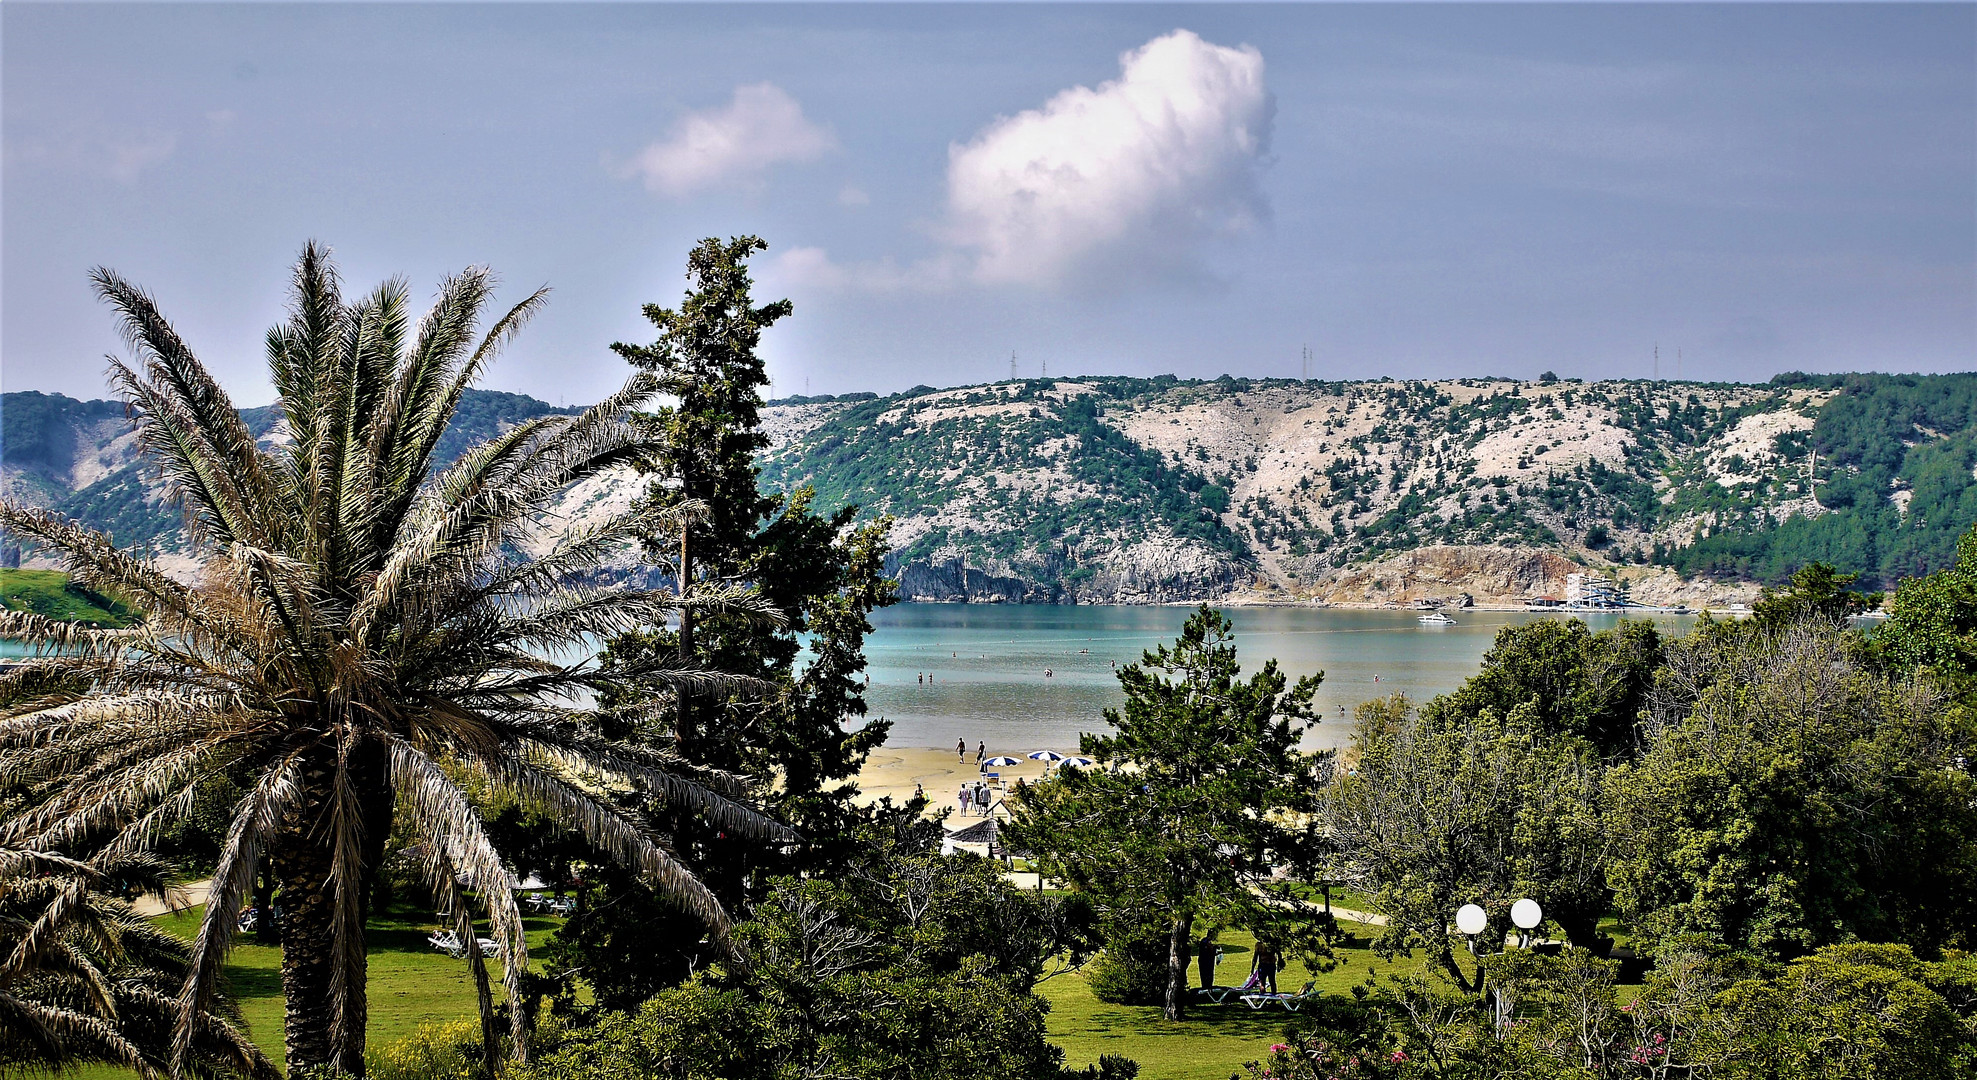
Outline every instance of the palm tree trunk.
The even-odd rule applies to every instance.
[[[355,1078],[364,1076],[367,1017],[367,955],[365,930],[371,889],[389,833],[391,796],[382,754],[373,747],[352,753],[349,764],[358,800],[360,866],[354,883],[360,904],[352,939],[338,940],[335,915],[337,898],[332,876],[334,841],[328,810],[335,782],[334,766],[326,754],[303,768],[303,796],[285,816],[271,859],[281,913],[282,960],[281,971],[285,1003],[284,1032],[289,1070],[325,1065]],[[349,954],[348,982],[342,988],[343,1031],[335,1031],[337,959],[341,950]]]
[[[284,1030],[288,1067],[291,1073],[311,1066],[342,1065],[332,1038],[332,991],[335,949],[329,851],[305,832],[289,832],[288,841],[274,854],[275,874],[278,881],[282,946],[281,976],[285,1003]],[[358,1052],[355,1071],[361,1076],[362,1054]]]

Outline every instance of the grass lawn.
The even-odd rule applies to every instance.
[[[128,624],[132,614],[129,609],[114,601],[71,585],[67,574],[61,571],[0,568],[0,604],[9,610],[33,612],[50,618],[91,623],[101,626],[120,627]]]
[[[396,908],[368,923],[368,1046],[377,1047],[413,1033],[422,1024],[476,1016],[474,985],[466,963],[433,950],[424,939],[438,924],[422,909]],[[242,935],[224,968],[229,986],[239,1002],[252,1037],[278,1065],[285,1065],[279,948],[251,943],[254,935]],[[525,933],[532,955],[564,920],[524,914]],[[196,934],[203,906],[157,920],[160,926],[189,940]],[[134,1074],[119,1068],[93,1067],[70,1074],[86,1080],[124,1080]],[[490,976],[497,1001],[503,997],[498,964],[490,963]]]
[[[1065,1049],[1067,1066],[1075,1068],[1094,1063],[1101,1054],[1119,1053],[1140,1063],[1142,1080],[1226,1080],[1248,1061],[1262,1058],[1293,1015],[1278,1007],[1255,1011],[1233,1000],[1221,1006],[1202,1002],[1179,1024],[1163,1020],[1158,1007],[1113,1005],[1096,1000],[1082,974],[1070,973],[1044,981],[1038,990],[1053,1006],[1046,1022],[1051,1042]],[[1421,959],[1383,960],[1367,948],[1373,928],[1354,923],[1340,924],[1350,937],[1336,950],[1338,964],[1331,972],[1312,974],[1301,961],[1293,961],[1278,974],[1279,990],[1294,992],[1311,978],[1324,993],[1344,995],[1368,978],[1369,968],[1381,975],[1417,971]],[[1226,931],[1220,942],[1224,953],[1217,972],[1220,985],[1238,984],[1248,976],[1252,935]]]
[[[1037,991],[1052,1004],[1046,1023],[1050,1042],[1065,1049],[1065,1064],[1076,1069],[1094,1063],[1105,1053],[1121,1054],[1140,1063],[1142,1080],[1226,1080],[1279,1039],[1291,1014],[1277,1007],[1254,1011],[1234,1000],[1220,1006],[1191,999],[1188,1019],[1176,1024],[1163,1020],[1158,1007],[1113,1005],[1096,1000],[1081,972],[1071,972],[1043,981]],[[400,908],[370,922],[369,1041],[374,1048],[411,1034],[422,1024],[471,1017],[476,1012],[473,985],[465,964],[432,950],[423,940],[436,925],[422,909]],[[279,1063],[283,1063],[279,949],[251,943],[251,935],[242,935],[248,941],[235,948],[225,971],[255,1040]],[[1421,971],[1421,957],[1385,961],[1367,947],[1376,928],[1342,921],[1347,937],[1335,950],[1337,963],[1330,972],[1312,973],[1302,961],[1291,961],[1279,974],[1279,988],[1290,993],[1312,979],[1319,991],[1343,996],[1370,977]],[[1246,979],[1254,938],[1246,932],[1230,931],[1223,934],[1217,982],[1236,985]],[[542,916],[524,916],[531,953],[541,948],[563,920]],[[189,938],[195,933],[203,908],[160,919],[161,926]],[[131,1073],[99,1066],[70,1074],[86,1080],[126,1080]],[[1609,934],[1627,928],[1607,924]]]

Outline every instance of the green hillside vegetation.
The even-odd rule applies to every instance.
[[[1080,578],[1082,557],[1099,546],[1165,533],[1208,545],[1246,567],[1267,550],[1332,567],[1432,545],[1508,545],[1590,550],[1616,563],[1663,564],[1689,575],[1780,584],[1806,562],[1825,561],[1861,573],[1864,586],[1880,587],[1948,565],[1958,535],[1977,520],[1977,375],[1816,377],[1792,374],[1765,386],[1635,381],[1516,384],[1501,380],[1458,380],[1485,392],[1464,400],[1445,383],[1081,377],[838,399],[827,420],[769,457],[763,474],[767,486],[811,483],[825,500],[859,504],[867,515],[930,519],[897,554],[905,562],[956,551],[977,564],[1001,562],[1034,581],[1063,584]],[[1123,436],[1111,411],[1216,408],[1233,417],[1335,403],[1372,411],[1373,428],[1348,427],[1343,416],[1305,425],[1326,453],[1291,489],[1237,489],[1264,466],[1255,456],[1218,457],[1190,437],[1185,451],[1164,454]],[[1505,475],[1479,475],[1477,452],[1485,440],[1542,424],[1566,422],[1590,409],[1627,438],[1619,458],[1552,465],[1539,444]],[[1810,419],[1811,430],[1786,430],[1755,460],[1717,454],[1723,438],[1749,417],[1795,412]]]
[[[176,542],[184,517],[154,496],[146,474],[133,462],[75,491],[46,483],[32,483],[42,503],[93,528],[108,532],[118,546],[143,550],[170,549]],[[4,442],[0,442],[0,461],[29,478],[68,468],[64,430],[83,423],[125,417],[125,407],[119,402],[100,400],[83,401],[30,391],[0,395],[0,418],[4,419]],[[435,448],[435,462],[452,463],[469,447],[526,420],[545,415],[571,415],[580,410],[555,407],[527,395],[472,389],[465,391],[458,410]],[[258,439],[268,437],[281,417],[273,405],[239,410],[248,428]]]
[[[1030,581],[1033,597],[1069,599],[1106,556],[1136,542],[1188,545],[1238,575],[1274,570],[1295,579],[1433,544],[1553,548],[1584,560],[1668,566],[1685,575],[1778,585],[1807,562],[1824,561],[1861,574],[1863,587],[1880,588],[1948,565],[1959,534],[1977,520],[1977,375],[1785,375],[1764,386],[1636,381],[1516,383],[1508,380],[1305,382],[1292,380],[1093,377],[778,399],[775,405],[820,408],[824,419],[762,459],[764,491],[814,486],[821,505],[859,505],[864,521],[889,514],[902,524],[896,559],[903,564],[952,557]],[[170,550],[182,524],[133,463],[72,491],[53,478],[68,474],[68,455],[86,453],[63,430],[123,418],[122,405],[27,392],[4,395],[4,458],[17,493],[110,533],[121,546]],[[1126,418],[1206,407],[1241,426],[1281,407],[1330,410],[1303,431],[1324,446],[1289,486],[1257,486],[1258,454],[1217,456],[1191,432],[1184,451],[1143,445]],[[567,411],[521,394],[468,390],[435,455],[450,462],[468,445],[530,418]],[[1547,439],[1504,467],[1477,469],[1486,442],[1595,415],[1621,452],[1559,461],[1560,439]],[[1741,420],[1777,413],[1792,422],[1763,449],[1725,457],[1717,449]],[[242,410],[251,431],[266,436],[278,419],[272,406]],[[1340,409],[1363,418],[1349,427]]]
[[[1858,375],[1831,377],[1784,375],[1773,381],[1782,386],[1824,386],[1841,391],[1818,414],[1811,432],[1778,449],[1804,461],[1817,450],[1817,501],[1828,512],[1815,517],[1794,516],[1775,526],[1757,520],[1747,507],[1724,506],[1722,528],[1685,546],[1658,553],[1660,560],[1684,572],[1779,582],[1810,561],[1824,561],[1860,572],[1865,583],[1877,587],[1940,570],[1955,560],[1957,538],[1977,520],[1977,373],[1930,376]],[[1904,491],[1910,494],[1905,513],[1890,497]]]
[[[136,613],[120,602],[73,584],[66,573],[50,570],[0,569],[0,601],[9,610],[31,612],[45,617],[112,627],[127,626],[134,618]]]
[[[1158,532],[1202,543],[1240,563],[1249,559],[1241,540],[1216,515],[1227,507],[1228,491],[1201,473],[1168,462],[1102,421],[1104,406],[1148,389],[1151,380],[1093,379],[1100,393],[1063,397],[1042,380],[979,388],[928,400],[913,392],[848,404],[786,452],[766,459],[761,479],[766,490],[810,484],[823,505],[859,505],[867,516],[936,514],[948,506],[968,478],[986,478],[964,523],[940,524],[895,551],[902,560],[925,559],[948,547],[978,562],[999,560],[1022,569],[1033,580],[1056,585],[1090,575],[1074,556],[1110,543],[1138,541]],[[936,410],[983,405],[1015,408],[993,417],[928,415]],[[999,484],[995,476],[1020,473],[1047,476],[1044,486]]]
[[[9,392],[0,396],[0,452],[11,465],[53,464],[66,453],[60,435],[75,423],[120,417],[124,413],[121,403],[102,400],[79,401],[62,395],[50,395],[36,391]]]

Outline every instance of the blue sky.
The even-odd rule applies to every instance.
[[[571,404],[596,399],[625,376],[609,342],[651,339],[639,305],[679,299],[685,251],[699,236],[756,232],[772,245],[757,261],[761,296],[789,295],[797,309],[765,343],[777,393],[879,391],[1006,378],[1013,350],[1020,372],[1296,376],[1308,344],[1314,377],[1647,376],[1659,342],[1662,374],[1702,378],[1762,380],[1781,370],[1969,370],[1977,343],[1977,7],[1904,5],[633,6],[39,5],[2,7],[4,190],[0,195],[0,375],[5,387],[101,396],[103,355],[119,345],[84,276],[102,263],[145,285],[244,405],[268,401],[260,334],[280,315],[286,269],[306,238],[330,243],[353,286],[402,273],[422,296],[442,274],[478,262],[498,270],[512,299],[548,282],[553,300],[486,382]]]

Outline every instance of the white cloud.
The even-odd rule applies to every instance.
[[[1116,265],[1151,258],[1164,264],[1190,263],[1201,239],[1245,227],[1264,211],[1255,176],[1268,144],[1274,102],[1264,85],[1264,59],[1254,47],[1221,47],[1180,29],[1121,56],[1121,76],[1094,89],[1078,86],[1059,93],[1043,106],[994,123],[968,144],[950,147],[948,178],[948,242],[976,255],[975,276],[983,282],[1052,283],[1093,262]]]
[[[839,190],[838,201],[841,205],[849,207],[870,205],[870,197],[866,192],[856,186],[848,185]]]
[[[763,283],[767,292],[796,285],[830,291],[852,291],[870,293],[910,293],[939,292],[950,288],[967,277],[967,269],[955,255],[947,253],[901,265],[891,258],[863,262],[841,263],[833,261],[824,249],[816,247],[795,247],[782,252],[767,264]]]
[[[830,129],[806,119],[798,102],[777,86],[766,82],[737,87],[730,103],[681,116],[665,140],[651,144],[619,170],[621,176],[642,178],[647,188],[679,199],[730,183],[757,183],[768,168],[779,163],[815,160],[837,145]]]
[[[904,275],[891,266],[840,267],[815,248],[784,257],[785,269],[794,278],[825,286],[884,288],[905,280],[926,288],[961,282],[1042,286],[1111,282],[1124,278],[1197,273],[1203,242],[1245,230],[1268,211],[1257,181],[1268,147],[1275,103],[1264,83],[1264,60],[1256,48],[1219,46],[1179,29],[1121,55],[1121,75],[1094,88],[1079,86],[1059,92],[1039,108],[998,119],[966,143],[949,146],[946,210],[934,233],[946,250]]]

